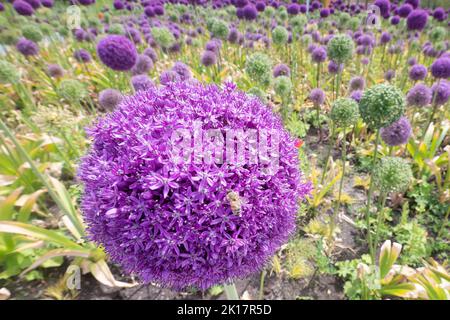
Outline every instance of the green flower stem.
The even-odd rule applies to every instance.
[[[370,224],[370,208],[372,199],[373,187],[374,189],[373,176],[374,170],[377,160],[378,147],[380,138],[380,129],[377,129],[374,153],[372,158],[372,162],[371,175],[368,193],[367,200],[367,204],[366,209],[365,216],[367,231],[367,239],[370,252],[371,258],[373,265],[375,262],[375,255],[372,238]]]
[[[386,192],[382,192],[382,193],[379,198],[379,203],[377,209],[377,215],[378,213],[376,231],[374,240],[373,245],[373,252],[375,252],[377,247],[378,247],[379,235],[381,227],[381,226],[384,222],[384,214],[383,210],[386,202],[387,194]]]
[[[229,284],[225,284],[224,286],[224,290],[228,300],[239,300],[239,297],[235,284],[233,283]]]
[[[265,269],[261,272],[260,282],[259,295],[259,300],[263,300],[264,296],[264,292],[263,291],[264,287],[265,279],[267,273]]]
[[[440,83],[440,79],[439,79],[436,85],[437,89],[434,93],[432,99],[432,103],[433,109],[430,116],[429,120],[425,129],[423,132],[423,134],[421,139],[422,141],[431,124],[432,123],[437,110],[437,104],[435,104],[435,102],[437,95],[438,90]]]
[[[347,159],[346,152],[346,129],[345,127],[343,128],[344,134],[342,152],[341,158],[342,164],[342,173],[339,186],[338,197],[335,204],[333,213],[331,221],[331,236],[332,234],[336,224],[336,220],[340,206],[341,197],[342,193],[344,179],[345,175],[346,165],[346,157]]]
[[[332,124],[331,129],[331,134],[329,140],[329,142],[327,152],[324,163],[324,166],[320,182],[321,186],[322,185],[325,177],[326,171],[327,173],[328,164],[331,153],[332,146],[334,145],[335,141],[335,131],[334,124]]]

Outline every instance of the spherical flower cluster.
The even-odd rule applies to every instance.
[[[131,72],[133,75],[144,74],[148,73],[153,67],[153,60],[148,56],[144,54],[141,54],[137,56],[136,62],[132,69],[131,68]]]
[[[412,129],[409,121],[406,117],[402,116],[400,119],[393,123],[389,127],[381,128],[380,132],[382,140],[389,146],[396,146],[406,144],[408,140],[412,133]]]
[[[428,36],[429,40],[433,43],[437,43],[446,39],[447,35],[448,32],[447,32],[446,28],[439,26],[432,28],[428,34]]]
[[[359,105],[361,117],[369,126],[377,129],[388,126],[399,119],[403,115],[405,108],[405,100],[401,91],[397,88],[388,84],[379,84],[368,89],[364,92]]]
[[[285,64],[277,64],[273,69],[273,77],[286,76],[290,76],[290,68]]]
[[[47,73],[50,77],[55,78],[61,78],[64,74],[64,70],[60,65],[56,64],[49,64],[47,67]]]
[[[215,37],[223,40],[227,39],[229,33],[229,29],[227,24],[222,20],[217,20],[216,18],[213,23],[211,29],[211,31],[214,36]]]
[[[270,83],[272,74],[272,62],[270,58],[266,55],[262,53],[257,52],[248,57],[245,65],[246,71],[250,78],[254,81],[264,86],[268,86]]]
[[[110,111],[114,110],[119,104],[123,99],[123,95],[117,90],[113,89],[105,89],[99,93],[99,102],[100,104],[105,110]]]
[[[374,3],[374,5],[379,7],[381,16],[385,18],[389,17],[390,11],[390,4],[389,0],[376,0]]]
[[[398,15],[403,18],[405,18],[410,14],[413,9],[413,8],[410,4],[406,3],[402,5],[398,8]]]
[[[362,90],[354,90],[356,91],[352,91],[350,95],[350,98],[354,100],[359,103],[362,97]]]
[[[376,165],[373,176],[374,182],[378,189],[384,192],[404,192],[408,187],[413,177],[410,165],[402,158],[396,157],[385,157]]]
[[[16,48],[19,52],[25,56],[29,56],[36,55],[39,53],[39,49],[38,45],[34,42],[30,40],[24,38],[20,38],[16,45]]]
[[[443,57],[435,60],[431,66],[431,71],[432,75],[436,78],[441,78],[445,79],[450,78],[450,58],[448,57]]]
[[[132,77],[131,78],[131,83],[135,91],[144,91],[154,86],[154,84],[153,82],[147,75],[143,74],[139,74]]]
[[[409,75],[410,79],[414,81],[423,80],[426,78],[427,72],[427,68],[423,65],[419,64],[415,64],[410,68],[409,73]]]
[[[163,27],[153,27],[151,31],[152,36],[157,45],[158,45],[165,50],[173,46],[176,41],[176,40],[173,34],[167,28]]]
[[[425,10],[419,9],[415,9],[417,10],[414,10],[408,15],[407,20],[407,26],[408,30],[415,31],[420,31],[424,29],[428,21],[428,14]]]
[[[267,97],[265,92],[264,91],[257,87],[251,87],[247,92],[248,95],[254,96],[258,98],[263,104],[266,104],[267,102]]]
[[[92,58],[91,57],[90,53],[87,50],[83,49],[79,49],[74,52],[74,57],[77,61],[82,62],[90,62]]]
[[[20,75],[17,68],[15,66],[4,59],[0,59],[0,83],[5,84],[13,84],[17,83],[20,79]]]
[[[294,230],[299,202],[311,188],[302,181],[295,141],[283,127],[280,118],[258,100],[238,91],[233,84],[225,84],[221,90],[215,85],[206,86],[179,82],[137,93],[123,100],[116,111],[100,121],[89,132],[93,140],[92,149],[82,160],[79,170],[79,177],[84,184],[84,194],[82,198],[82,209],[90,238],[103,246],[113,261],[121,265],[126,272],[137,274],[144,283],[153,282],[176,289],[191,287],[202,289],[246,276],[261,269],[281,245],[286,242]],[[238,165],[197,161],[191,163],[176,161],[178,152],[183,155],[186,150],[174,151],[172,138],[176,128],[190,130],[197,122],[202,130],[213,129],[221,131],[255,128],[279,133],[279,167],[274,175],[261,164]],[[244,152],[250,154],[250,147]]]
[[[177,73],[181,81],[186,81],[191,79],[192,78],[192,74],[190,69],[187,65],[180,61],[177,61],[173,66],[171,70]]]
[[[149,47],[147,48],[143,51],[144,56],[145,55],[146,55],[152,59],[152,60],[154,64],[158,59],[157,53],[156,52],[153,48]]]
[[[447,15],[446,10],[441,7],[439,7],[434,10],[433,15],[434,19],[438,20],[436,21],[441,21],[441,22],[446,20],[447,19]]]
[[[247,4],[242,10],[243,17],[247,20],[254,20],[257,18],[258,14],[258,13],[254,5],[250,4]]]
[[[335,35],[328,43],[327,46],[327,50],[329,58],[334,61],[338,63],[343,63],[349,60],[353,56],[354,46],[353,40],[349,36],[345,34]]]
[[[448,102],[450,94],[450,82],[446,80],[442,80],[437,83],[433,84],[431,88],[432,92],[433,102],[432,100],[433,105],[437,105],[438,106],[446,104]]]
[[[291,93],[292,89],[292,83],[289,77],[285,76],[280,76],[275,78],[274,83],[274,89],[276,94],[283,98],[283,99],[288,97]]]
[[[165,85],[167,85],[171,83],[172,82],[179,82],[180,80],[180,76],[175,71],[171,70],[166,70],[161,73],[159,78],[160,82],[160,84]]]
[[[358,104],[354,99],[346,98],[339,98],[333,102],[330,117],[338,127],[346,128],[353,124],[358,120],[359,116]]]
[[[429,87],[423,84],[419,83],[410,89],[406,96],[406,101],[408,106],[412,106],[423,107],[429,105],[431,102],[431,94],[432,96],[431,90]]]
[[[109,35],[98,42],[97,47],[97,54],[102,62],[107,66],[112,69],[118,71],[126,71],[131,69],[135,65],[137,58],[137,51],[135,45],[130,40],[123,36],[119,35]]]
[[[289,34],[287,30],[282,26],[276,26],[272,31],[272,40],[275,45],[283,45],[287,43],[288,42]]]
[[[13,4],[13,7],[16,12],[20,15],[25,16],[29,16],[33,15],[34,11],[33,7],[29,4],[26,2],[22,0],[15,0]]]
[[[361,90],[363,90],[365,86],[365,80],[363,77],[357,76],[350,79],[349,86],[350,91]]]
[[[327,51],[321,46],[315,47],[311,54],[311,57],[313,61],[317,63],[321,63],[325,61],[327,57]]]
[[[34,25],[25,25],[22,29],[21,31],[24,38],[25,38],[32,41],[37,42],[41,41],[43,37],[43,35],[39,28],[38,28]]]
[[[209,50],[205,50],[202,55],[201,58],[201,63],[205,66],[207,67],[213,65],[217,63],[217,57],[215,53],[215,52]]]
[[[85,97],[87,96],[87,91],[85,87],[84,87],[82,83],[76,80],[68,79],[66,79],[61,81],[57,89],[58,94],[63,98],[70,102],[77,102],[81,100]]]
[[[319,106],[323,104],[325,101],[325,94],[323,90],[319,88],[314,88],[316,89],[312,89],[310,93],[309,98],[313,103],[315,106]]]

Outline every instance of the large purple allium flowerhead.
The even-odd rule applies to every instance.
[[[156,52],[153,48],[149,47],[147,48],[143,51],[144,56],[145,55],[146,55],[152,59],[152,60],[154,64],[158,59],[157,53]]]
[[[32,9],[38,9],[41,5],[41,4],[40,0],[23,0],[26,2],[31,6],[34,8]]]
[[[124,9],[125,5],[124,4],[121,0],[115,0],[113,4],[113,5],[116,10],[120,10]]]
[[[390,4],[389,0],[376,0],[374,3],[374,5],[379,7],[381,16],[385,18],[389,17],[390,11]]]
[[[47,65],[47,73],[50,77],[55,78],[61,78],[64,74],[64,70],[60,65],[56,64],[51,64]]]
[[[16,48],[19,52],[25,56],[29,56],[36,55],[39,53],[39,48],[37,44],[31,40],[29,40],[25,38],[21,38],[16,44]]]
[[[352,91],[350,95],[350,98],[354,100],[359,103],[362,97],[363,91],[361,90],[354,90],[356,91]]]
[[[398,16],[393,16],[390,21],[392,25],[396,25],[400,23],[400,17]]]
[[[201,58],[201,63],[207,67],[216,64],[217,60],[217,57],[215,52],[209,50],[205,50],[202,55]]]
[[[131,78],[131,83],[135,91],[144,91],[149,89],[154,86],[154,83],[153,82],[147,75],[143,74],[139,74],[132,77]]]
[[[410,4],[406,3],[399,7],[397,11],[399,16],[403,18],[405,18],[409,15],[412,10],[413,12],[413,8]]]
[[[410,136],[411,136],[412,130],[409,120],[405,117],[403,115],[400,119],[393,123],[389,127],[381,128],[380,132],[382,140],[389,146],[395,146],[402,145],[407,143]]]
[[[123,36],[119,35],[109,35],[98,42],[97,47],[97,54],[102,62],[107,66],[114,70],[119,71],[126,71],[131,69],[135,65],[137,58],[137,51],[134,44],[130,40]]]
[[[290,69],[286,64],[282,64],[282,63],[274,66],[273,71],[273,77],[286,76],[290,77]]]
[[[193,287],[204,290],[213,285],[229,282],[259,271],[294,231],[299,201],[310,191],[310,185],[303,182],[295,140],[283,127],[281,119],[257,99],[237,90],[235,85],[227,83],[220,90],[217,86],[177,82],[165,86],[155,87],[124,99],[115,111],[101,120],[88,132],[93,139],[92,148],[80,163],[79,176],[84,185],[82,208],[90,239],[102,245],[113,261],[121,265],[126,272],[136,274],[144,283],[155,282],[163,286],[178,289]],[[267,163],[246,161],[245,165],[226,160],[222,162],[201,159],[203,149],[211,147],[210,129],[219,136],[239,132],[238,137],[244,142],[243,155],[245,160],[255,154],[253,148],[247,142],[254,141],[247,128],[266,133],[259,136],[268,136],[267,143],[278,147],[279,163],[276,170],[267,170]],[[200,144],[200,152],[190,152],[179,145],[191,136],[195,136],[195,132],[208,141]]]
[[[450,82],[446,80],[441,80],[436,83],[432,85],[431,89],[432,93],[432,101],[433,105],[437,105],[438,106],[446,104],[448,102],[450,94]]]
[[[447,18],[447,14],[445,10],[441,7],[439,7],[434,10],[433,15],[434,19],[435,19],[441,22],[446,20]]]
[[[178,74],[181,81],[186,81],[191,79],[192,77],[192,73],[189,67],[184,63],[180,61],[176,61],[171,70],[177,73]]]
[[[26,2],[22,0],[16,0],[15,2],[14,0],[13,6],[14,10],[20,15],[27,16],[29,16],[33,15],[34,11],[33,7],[29,4]]]
[[[408,30],[415,31],[420,31],[424,29],[428,21],[428,14],[425,10],[419,9],[415,10],[414,10],[408,15],[407,20],[407,26]]]
[[[380,41],[381,44],[385,44],[391,41],[392,37],[390,33],[388,32],[384,32],[381,34]]]
[[[172,70],[166,70],[161,73],[159,78],[160,82],[160,84],[165,85],[167,85],[173,82],[178,82],[181,80],[179,74]]]
[[[247,4],[243,9],[243,17],[247,20],[254,20],[256,19],[258,15],[258,11],[256,9],[254,5],[250,4]]]
[[[432,94],[431,89],[427,86],[423,84],[419,83],[410,89],[406,96],[406,101],[408,106],[412,106],[423,107],[429,105],[431,102]]]
[[[41,0],[41,4],[45,7],[48,8],[52,8],[54,4],[54,0]]]
[[[291,4],[287,6],[287,12],[292,15],[296,15],[300,12],[300,8],[299,4],[295,3],[291,3]]]
[[[137,56],[137,57],[135,65],[132,67],[131,72],[133,75],[144,74],[148,73],[153,67],[154,66],[153,61],[150,57],[144,54],[141,54]]]
[[[123,99],[123,96],[120,91],[113,89],[109,88],[104,90],[99,93],[99,102],[100,104],[105,110],[110,111],[114,110]]]
[[[432,75],[436,78],[443,78],[445,79],[450,78],[450,58],[446,57],[442,57],[437,59],[436,59],[431,66],[431,71]]]
[[[316,89],[312,89],[309,95],[310,100],[314,103],[315,106],[319,106],[323,104],[325,101],[325,94],[323,90],[319,88],[314,88]]]
[[[79,49],[74,52],[74,57],[77,61],[82,62],[90,62],[92,58],[91,57],[90,53],[87,50],[83,49]]]
[[[405,3],[406,4],[410,4],[414,9],[418,8],[420,4],[420,0],[405,0],[404,4]]]
[[[419,64],[415,64],[410,68],[409,72],[409,76],[411,80],[416,81],[425,79],[425,78],[427,74],[427,68],[423,65]]]
[[[349,83],[349,90],[352,91],[359,90],[363,90],[365,86],[365,82],[366,83],[364,78],[360,76],[356,76],[352,78],[351,79]]]

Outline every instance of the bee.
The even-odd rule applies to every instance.
[[[243,204],[245,204],[245,200],[241,198],[237,192],[233,191],[229,191],[227,194],[226,198],[228,201],[230,205],[231,209],[234,215],[241,216],[241,209]]]

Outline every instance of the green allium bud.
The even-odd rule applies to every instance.
[[[447,31],[444,27],[438,26],[433,28],[432,28],[428,34],[428,36],[431,42],[436,43],[434,42],[439,42],[443,40],[447,37]]]
[[[35,42],[38,42],[42,40],[43,36],[42,32],[36,27],[38,26],[30,25],[25,25],[22,29],[22,35],[27,39],[31,40]]]
[[[352,39],[348,35],[344,34],[334,36],[328,43],[327,48],[328,57],[337,63],[343,63],[351,59],[353,54],[354,48],[354,44]]]
[[[213,17],[214,18],[208,18],[206,21],[206,29],[211,32],[212,32],[213,28],[213,25],[216,23],[217,19]]]
[[[262,53],[257,52],[252,55],[247,59],[246,64],[246,71],[251,79],[264,87],[266,87],[270,84],[272,75],[272,62],[270,58],[266,55]]]
[[[279,45],[283,45],[287,43],[289,35],[287,29],[281,26],[278,26],[274,28],[272,32],[272,39],[274,44]]]
[[[16,29],[7,29],[9,30],[4,30],[1,32],[0,33],[0,44],[7,45],[15,45],[20,37],[20,32]]]
[[[217,20],[213,23],[212,28],[212,32],[214,36],[220,39],[224,40],[228,37],[229,31],[228,25],[222,20]]]
[[[287,11],[283,10],[279,12],[278,15],[279,19],[283,22],[287,20],[288,19],[288,15]],[[281,7],[279,8],[283,8],[285,7]]]
[[[292,27],[297,27],[302,29],[306,25],[308,21],[306,17],[307,16],[301,15],[297,15],[293,17],[290,22]]]
[[[312,36],[310,34],[306,34],[301,37],[301,43],[305,46],[307,46],[312,43]]]
[[[410,166],[404,159],[397,157],[384,157],[376,166],[374,172],[373,177],[375,185],[383,192],[404,192],[408,187],[413,177],[412,172]]]
[[[364,92],[359,104],[359,108],[362,119],[371,127],[378,129],[383,127],[387,127],[399,119],[403,115],[405,108],[405,100],[401,91],[397,88],[389,84],[380,84],[372,87]]]
[[[333,102],[330,116],[331,118],[337,126],[345,128],[353,124],[358,120],[359,116],[359,111],[357,102],[353,99],[349,98],[339,98]]]
[[[267,6],[269,7],[266,7],[264,11],[264,15],[267,17],[272,17],[275,13],[275,9],[271,6]]]
[[[257,87],[253,87],[247,91],[248,94],[256,97],[264,104],[268,103],[267,102],[267,99],[266,94],[263,90]]]
[[[125,30],[124,27],[120,24],[113,24],[109,26],[108,33],[111,34],[121,35],[125,34]]]
[[[355,31],[361,26],[361,22],[360,18],[356,17],[352,17],[349,21],[348,24],[349,28],[354,31]]]
[[[3,59],[0,59],[0,83],[7,84],[13,84],[17,83],[20,79],[20,75],[17,68],[12,64],[8,62]]]
[[[284,76],[280,76],[274,79],[274,89],[277,95],[278,95],[284,99],[288,97],[291,93],[292,89],[292,83],[289,77]]]
[[[156,27],[152,29],[152,35],[155,41],[161,48],[166,49],[172,46],[175,42],[176,41],[174,36],[167,28],[163,27]]]
[[[447,45],[446,42],[442,41],[439,41],[441,42],[437,42],[434,46],[434,49],[439,52],[440,51],[445,51],[447,49]]]
[[[64,27],[66,26],[62,26],[58,28],[58,32],[61,36],[66,37],[68,36],[69,32],[68,28]]]
[[[61,81],[57,90],[59,95],[65,99],[70,102],[75,102],[79,101],[85,97],[87,96],[87,92],[85,88],[82,83],[76,80],[68,79]]]
[[[53,30],[52,31],[52,27],[48,24],[41,24],[40,27],[40,32],[41,30],[42,34],[47,35],[47,36],[51,34]]]
[[[349,14],[346,12],[341,12],[338,18],[338,23],[341,28],[343,28],[347,27],[348,24],[350,24],[351,18],[350,14]]]

